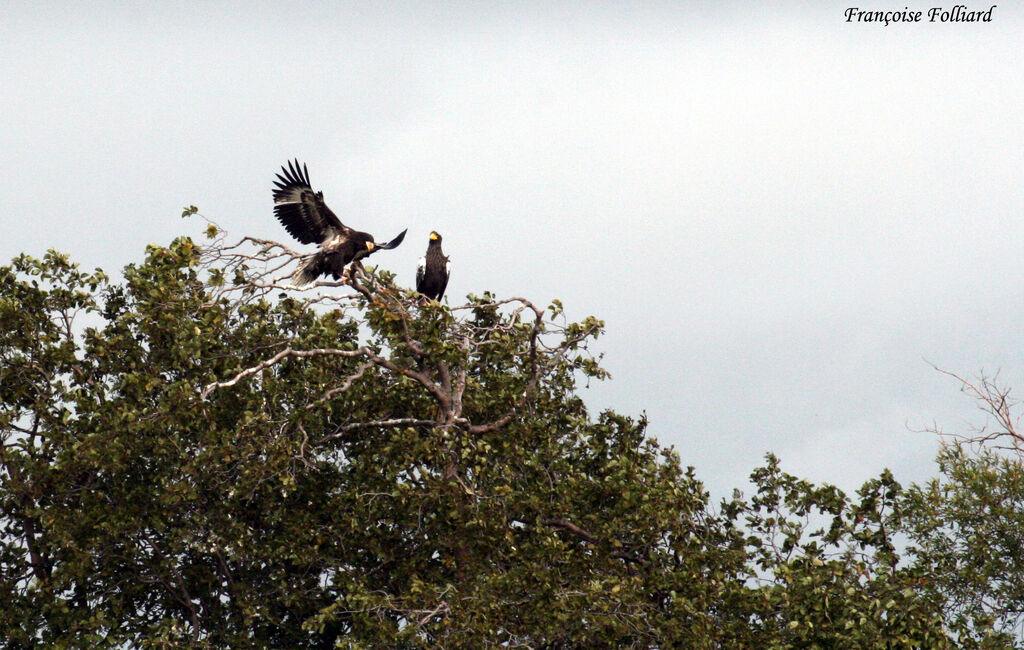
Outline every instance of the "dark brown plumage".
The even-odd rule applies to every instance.
[[[430,233],[428,248],[425,254],[420,260],[417,270],[416,283],[417,291],[430,299],[439,300],[443,297],[450,276],[451,264],[448,257],[444,255],[441,245],[443,237],[435,231]]]
[[[278,174],[273,193],[275,215],[290,234],[302,244],[319,244],[319,251],[305,258],[299,265],[292,277],[293,284],[299,286],[307,284],[322,276],[330,274],[334,279],[339,279],[346,265],[359,260],[379,250],[393,249],[401,243],[405,235],[405,230],[388,243],[377,245],[372,235],[346,227],[323,201],[323,192],[314,192],[311,187],[307,168],[296,160],[282,167],[282,173]]]

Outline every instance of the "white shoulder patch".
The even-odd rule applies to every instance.
[[[416,278],[418,283],[420,283],[425,273],[426,265],[426,256],[422,256],[419,260],[417,268]]]

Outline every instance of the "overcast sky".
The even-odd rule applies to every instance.
[[[404,245],[373,260],[410,284],[431,228],[440,231],[454,267],[448,298],[486,291],[565,303],[571,319],[594,314],[608,323],[598,347],[614,379],[584,392],[591,406],[650,417],[650,433],[676,449],[718,495],[741,486],[767,450],[777,453],[790,473],[852,489],[887,466],[905,483],[934,474],[935,438],[915,431],[935,424],[957,432],[985,421],[971,402],[926,362],[966,375],[1001,370],[1002,379],[1024,391],[1024,264],[1019,253],[1024,234],[1024,18],[1016,5],[998,5],[990,23],[848,24],[841,3],[594,3],[470,2],[458,3],[50,3],[6,1],[0,8],[0,261],[53,247],[112,272],[142,257],[145,245],[202,229],[179,215],[189,203],[236,235],[288,239],[271,212],[271,180],[288,157],[307,161],[312,181],[343,221],[385,239],[409,227]],[[928,10],[932,2],[861,8]]]

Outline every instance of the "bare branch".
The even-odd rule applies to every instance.
[[[433,420],[414,418],[396,418],[392,419],[379,420],[364,422],[356,422],[339,426],[330,434],[321,439],[320,443],[341,437],[347,432],[359,429],[372,428],[386,428],[405,426],[433,426],[437,423]]]
[[[290,357],[336,356],[347,357],[354,357],[372,354],[368,349],[364,348],[357,350],[325,349],[295,350],[289,347],[270,358],[254,366],[241,371],[230,380],[223,382],[215,382],[207,385],[199,395],[204,401],[213,390],[233,386],[246,377],[253,375],[279,363],[283,360]]]
[[[931,431],[945,437],[955,438],[974,444],[983,444],[1009,438],[1012,446],[999,445],[995,448],[1015,450],[1019,453],[1024,453],[1024,434],[1019,432],[1020,416],[1014,417],[1014,409],[1020,403],[1011,398],[1011,390],[998,384],[998,373],[992,377],[982,374],[977,380],[971,381],[955,373],[943,369],[928,362],[935,370],[956,380],[961,386],[961,391],[973,398],[981,410],[994,418],[997,425],[996,429],[990,431],[987,425],[980,428],[972,435],[949,434],[935,429]]]
[[[329,400],[339,393],[347,391],[351,386],[355,380],[363,376],[368,369],[372,368],[375,364],[371,361],[366,361],[358,367],[356,372],[346,378],[342,385],[331,389],[325,392],[323,396],[315,402],[307,405],[306,409],[311,409]]]
[[[538,339],[543,323],[542,318],[543,312],[537,312],[537,319],[531,332],[530,345],[530,377],[526,387],[511,409],[501,418],[488,423],[470,426],[469,431],[476,434],[491,432],[502,428],[512,421],[516,414],[529,400],[533,395],[544,373],[538,363]],[[554,368],[564,357],[568,350],[594,333],[599,327],[594,325],[571,339],[564,340],[560,345],[553,349],[549,355],[549,361],[542,367],[545,371]]]
[[[442,600],[436,608],[427,612],[417,623],[417,628],[421,628],[437,615],[443,613],[448,613],[449,607],[447,601]]]
[[[591,533],[567,520],[562,518],[541,518],[540,523],[547,526],[568,531],[590,543],[597,543],[596,539]]]
[[[306,303],[353,304],[360,299],[382,306],[397,317],[399,329],[396,345],[405,348],[417,362],[411,368],[395,357],[390,358],[367,347],[356,350],[316,350],[300,351],[289,348],[225,381],[208,384],[200,393],[205,400],[213,390],[231,386],[288,358],[332,354],[349,357],[363,356],[368,360],[339,385],[328,390],[307,408],[312,408],[347,390],[373,365],[414,381],[427,390],[438,406],[438,422],[444,425],[456,425],[476,434],[498,430],[510,423],[533,398],[544,377],[564,363],[566,355],[597,329],[596,325],[577,332],[553,346],[547,345],[542,336],[546,333],[545,310],[522,297],[451,307],[452,312],[481,308],[502,309],[501,321],[487,327],[456,320],[451,331],[467,359],[480,347],[501,344],[491,334],[528,330],[528,340],[521,353],[524,359],[525,386],[504,414],[489,423],[472,424],[462,414],[463,397],[467,387],[467,368],[461,363],[438,358],[430,359],[422,341],[413,334],[411,307],[395,288],[355,263],[348,267],[340,282],[318,281],[306,287],[292,287],[274,275],[303,255],[276,241],[245,236],[233,245],[224,245],[223,238],[213,246],[204,249],[204,260],[210,267],[220,265],[224,273],[243,272],[245,281],[221,290],[220,295],[235,291],[234,301],[238,304],[260,298],[272,291],[303,292],[322,287],[348,286],[356,292],[342,296],[312,295]],[[524,314],[533,314],[532,322],[520,320]],[[245,246],[259,247],[256,252],[246,251]]]

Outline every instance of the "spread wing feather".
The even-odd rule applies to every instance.
[[[322,192],[314,192],[310,184],[308,170],[305,165],[300,165],[296,159],[294,163],[289,161],[287,167],[282,166],[282,173],[278,174],[273,193],[274,201],[274,211],[277,218],[291,235],[300,242],[306,244],[320,244],[334,237],[341,236],[347,237],[352,231],[342,223],[324,202]]]
[[[384,244],[380,244],[375,246],[375,250],[389,250],[395,248],[402,243],[406,234],[407,229],[401,232],[400,234],[390,241]]]

